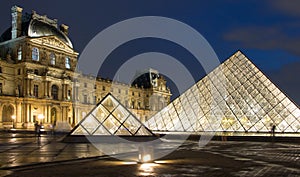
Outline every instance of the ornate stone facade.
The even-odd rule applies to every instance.
[[[99,101],[110,92],[124,105],[132,111],[143,122],[153,114],[169,103],[171,94],[169,89],[167,88],[165,79],[157,74],[156,83],[150,87],[144,88],[139,85],[141,84],[128,85],[121,83],[113,83],[112,89],[112,81],[98,77],[88,76],[76,72],[75,68],[77,63],[78,53],[74,51],[73,46],[68,37],[68,28],[65,24],[57,28],[57,20],[53,20],[49,19],[45,16],[41,16],[35,13],[22,15],[22,8],[14,6],[12,9],[12,27],[2,34],[0,38],[0,128],[10,127],[21,128],[33,128],[35,121],[39,121],[48,126],[61,122],[67,122],[71,125],[76,125],[95,105]]]

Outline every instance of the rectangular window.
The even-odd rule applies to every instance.
[[[0,85],[0,94],[2,94],[3,86],[1,82]]]
[[[132,96],[134,96],[134,92],[132,92]]]
[[[72,68],[71,67],[70,59],[71,58],[67,57],[65,59],[65,67],[68,69]]]
[[[35,61],[39,61],[39,49],[34,47],[33,49],[32,47],[32,60]]]
[[[18,75],[22,74],[21,73],[21,69],[18,69]]]
[[[2,67],[0,67],[0,73],[2,73]]]
[[[33,95],[36,97],[38,97],[38,85],[34,85]]]
[[[71,98],[71,90],[68,90],[67,93],[67,99],[70,100]]]
[[[84,103],[88,103],[87,95],[82,96],[84,97]]]
[[[118,93],[120,94],[121,93],[121,89],[118,89]]]
[[[87,88],[87,83],[84,83],[84,87]]]
[[[104,87],[103,85],[102,90],[105,91],[105,86]]]
[[[55,65],[56,61],[55,54],[52,52],[51,51],[49,58],[50,56],[50,63],[51,65]]]
[[[94,98],[93,103],[96,104],[97,98],[95,95]]]
[[[18,54],[17,52],[18,56],[18,59],[19,61],[22,60],[22,49],[21,46],[18,50]]]

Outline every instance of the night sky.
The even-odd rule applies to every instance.
[[[0,33],[3,33],[7,28],[11,26],[11,17],[10,10],[13,5],[17,5],[23,8],[23,13],[33,10],[42,15],[46,14],[49,18],[58,19],[59,24],[63,23],[69,26],[69,36],[73,43],[75,50],[80,53],[92,38],[102,30],[120,21],[130,18],[142,16],[162,16],[176,19],[185,23],[194,28],[203,35],[213,48],[218,56],[221,62],[226,59],[239,49],[268,76],[273,82],[299,105],[300,103],[300,79],[299,75],[300,71],[300,1],[295,0],[291,1],[286,0],[254,1],[213,0],[209,1],[142,1],[138,0],[127,1],[123,0],[117,1],[112,0],[106,1],[63,1],[59,0],[43,1],[22,1],[2,0],[0,8]],[[111,78],[120,64],[135,55],[145,52],[150,52],[154,51],[169,54],[183,62],[191,72],[195,80],[199,80],[205,75],[201,69],[194,62],[192,55],[177,45],[168,41],[151,39],[146,39],[130,41],[116,49],[110,56],[105,68],[100,73],[101,77],[107,77]]]

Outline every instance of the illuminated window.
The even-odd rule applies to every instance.
[[[68,70],[69,69],[71,68],[70,59],[71,58],[67,57],[65,59],[65,66]]]
[[[56,61],[55,54],[52,52],[51,51],[49,58],[50,56],[50,63],[51,65],[55,65]]]
[[[67,99],[70,100],[71,98],[71,90],[68,90],[67,95]]]
[[[17,55],[18,55],[17,59],[20,60],[22,60],[22,50],[21,46],[18,50]]]
[[[32,60],[35,61],[39,61],[39,49],[34,47],[33,49],[32,47]]]

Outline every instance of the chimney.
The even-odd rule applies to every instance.
[[[68,35],[68,32],[69,26],[65,25],[66,24],[61,24],[60,26],[60,30],[66,35]]]
[[[12,39],[14,39],[21,36],[22,28],[21,30],[22,24],[22,10],[23,10],[22,8],[17,6],[13,6],[11,9],[12,21],[12,29],[11,33],[12,35]]]

